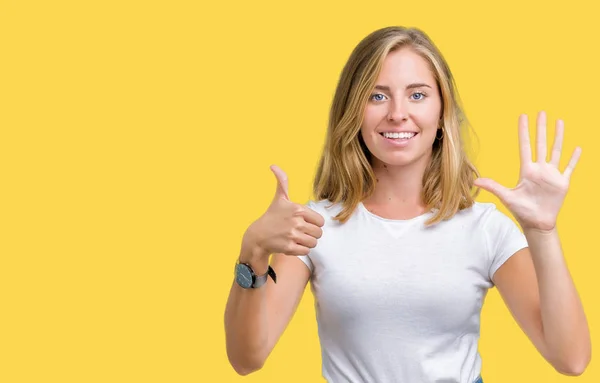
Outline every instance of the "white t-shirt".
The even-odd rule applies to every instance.
[[[459,212],[451,219],[428,228],[423,223],[434,214],[430,212],[409,220],[393,220],[380,217],[370,212],[361,203],[347,222],[342,224],[332,219],[341,209],[341,205],[330,206],[329,201],[310,202],[307,206],[324,216],[323,235],[309,255],[299,257],[311,269],[311,289],[315,297],[316,315],[322,354],[322,375],[330,382],[472,383],[480,376],[481,360],[478,350],[481,308],[488,289],[494,286],[491,278],[498,268],[515,252],[527,246],[526,239],[515,223],[492,204],[476,202],[472,207]]]

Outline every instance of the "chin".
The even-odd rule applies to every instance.
[[[411,153],[396,153],[395,155],[391,155],[387,152],[386,155],[378,156],[374,155],[373,158],[376,158],[376,161],[390,167],[404,167],[418,162],[423,160],[424,158],[429,157],[426,152],[420,155],[416,155]]]
[[[406,166],[416,162],[417,158],[415,158],[412,156],[383,156],[381,157],[376,157],[378,162],[388,166],[392,166],[397,167]]]

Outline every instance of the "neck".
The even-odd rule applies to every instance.
[[[423,176],[430,159],[428,156],[421,160],[405,166],[394,166],[385,164],[374,158],[373,161],[373,168],[377,181],[373,194],[364,201],[364,204],[372,207],[380,211],[388,211],[386,215],[403,216],[409,216],[422,214],[426,209],[422,196],[423,186]]]

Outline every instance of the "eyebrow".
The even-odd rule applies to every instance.
[[[432,87],[424,83],[413,83],[406,86],[406,89],[410,89],[424,87],[430,88]],[[387,91],[389,92],[390,91],[390,87],[382,85],[377,85],[376,84],[375,89]]]

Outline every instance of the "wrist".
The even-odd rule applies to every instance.
[[[248,256],[242,253],[238,260],[239,263],[248,264],[252,269],[256,275],[262,275],[266,273],[268,269],[269,263],[269,258],[266,256]]]
[[[244,289],[254,288],[259,288],[267,283],[269,276],[275,284],[276,281],[276,275],[274,270],[268,265],[268,259],[266,260],[266,265],[260,264],[257,262],[246,262],[242,259],[236,263],[235,272],[235,281]],[[264,267],[265,268],[264,272],[260,269]]]
[[[525,227],[523,228],[523,232],[526,237],[530,236],[543,237],[553,236],[553,235],[557,234],[557,230],[556,226],[551,227],[553,228],[544,229],[533,227]]]
[[[254,270],[255,274],[260,275],[266,273],[268,268],[269,262],[269,253],[253,241],[244,241],[240,254],[238,259],[239,263],[244,263],[249,265]]]

